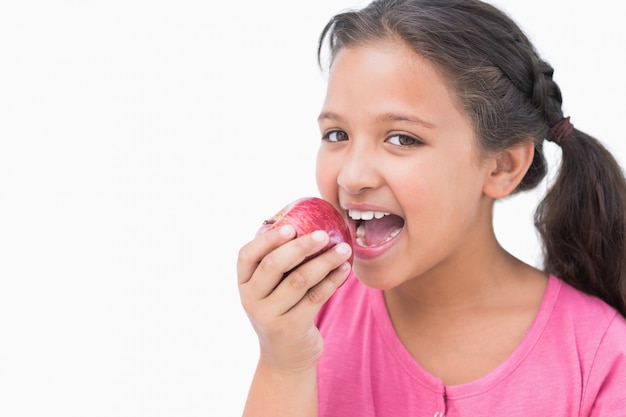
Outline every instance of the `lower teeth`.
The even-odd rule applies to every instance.
[[[365,236],[365,226],[362,224],[357,227],[356,232],[356,242],[359,246],[366,247],[373,247],[381,245],[389,241],[399,234],[402,228],[398,228],[393,231],[381,242],[376,243],[371,245],[367,245],[364,238]]]

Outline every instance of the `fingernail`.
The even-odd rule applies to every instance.
[[[347,243],[343,242],[336,245],[335,249],[338,254],[343,255],[348,254],[350,251],[350,247]]]
[[[346,272],[350,270],[351,266],[348,262],[347,262],[343,264],[338,268],[340,272]]]
[[[281,226],[278,231],[279,231],[280,236],[285,237],[292,235],[293,231],[294,230],[292,225],[288,224]]]
[[[314,232],[313,232],[311,236],[312,236],[313,240],[320,243],[325,241],[327,237],[327,233],[323,231],[319,230]]]

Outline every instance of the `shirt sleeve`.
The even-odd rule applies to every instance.
[[[626,417],[626,319],[617,313],[607,330],[598,348],[583,395],[583,412],[587,408],[584,404],[588,404],[589,412],[582,414],[592,417]]]

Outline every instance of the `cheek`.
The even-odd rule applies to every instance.
[[[331,201],[335,199],[337,192],[337,172],[331,161],[331,159],[326,156],[322,149],[317,154],[315,176],[318,189],[322,197]]]
[[[470,199],[477,191],[477,185],[472,174],[462,165],[449,160],[439,160],[434,163],[430,163],[433,157],[429,162],[406,168],[401,172],[396,172],[393,178],[397,198],[403,200],[402,205],[408,217],[413,213],[419,213],[419,222],[435,222],[443,216],[454,217],[455,213],[460,212],[471,205]]]
[[[459,164],[456,169],[438,169],[434,168],[413,181],[410,190],[406,195],[409,200],[406,205],[408,212],[411,217],[410,224],[419,228],[420,231],[431,237],[438,236],[443,239],[452,238],[476,222],[479,217],[481,207],[482,183],[476,170]]]

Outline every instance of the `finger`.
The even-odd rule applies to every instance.
[[[321,281],[313,287],[309,289],[305,295],[288,313],[302,321],[300,325],[307,325],[312,322],[324,303],[326,303],[339,287],[346,281],[350,274],[351,270],[351,266],[347,261],[330,273]]]
[[[286,242],[294,238],[296,234],[295,228],[288,224],[276,229],[270,230],[265,233],[258,235],[251,241],[242,247],[239,252],[237,262],[237,267],[238,283],[242,284],[248,281],[252,276],[262,259],[270,252]]]
[[[286,272],[291,271],[304,261],[308,257],[320,251],[328,244],[329,238],[328,234],[323,231],[316,231],[314,232],[297,238],[277,248],[265,256],[258,265],[253,274],[252,278],[245,283],[246,291],[250,291],[256,294],[256,299],[261,299],[265,298],[271,294],[284,277]]]
[[[333,272],[347,261],[350,256],[351,251],[350,246],[346,243],[340,243],[324,253],[310,260],[293,271],[281,282],[268,298],[271,308],[275,310],[277,315],[284,314],[290,310],[304,298],[312,295],[307,295],[310,291],[317,292],[314,288],[320,284],[323,280],[330,278],[332,282],[337,279]],[[313,295],[315,299],[318,295]]]

